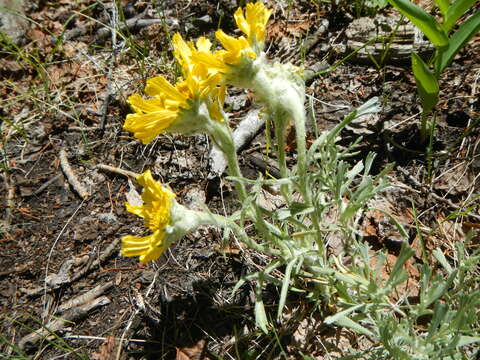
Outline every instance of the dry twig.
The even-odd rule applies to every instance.
[[[88,303],[65,312],[61,319],[52,320],[43,327],[23,337],[18,344],[19,348],[25,350],[34,349],[41,340],[50,337],[54,333],[71,324],[68,323],[79,321],[87,316],[89,312],[99,307],[109,304],[110,300],[105,296],[101,296]]]
[[[0,221],[0,231],[3,226],[6,233],[7,232],[10,226],[12,217],[12,210],[15,206],[14,201],[15,190],[11,183],[11,180],[7,171],[6,170],[3,176],[4,178],[5,187],[7,190],[6,202],[7,204],[5,211],[6,213],[5,217],[3,221]]]
[[[99,285],[85,293],[74,298],[64,303],[57,308],[56,313],[63,313],[71,309],[76,307],[81,306],[92,301],[100,296],[113,286],[113,282],[109,282],[105,284]]]
[[[56,181],[62,177],[62,174],[60,173],[52,177],[40,186],[40,187],[30,194],[23,195],[23,197],[29,197],[36,196],[43,192],[46,188]]]
[[[67,178],[67,179],[72,186],[75,191],[79,194],[82,199],[87,200],[90,195],[83,185],[79,182],[68,161],[66,152],[63,148],[59,153],[60,163],[63,171]]]
[[[140,174],[131,171],[120,169],[122,168],[113,167],[108,165],[102,164],[97,164],[96,167],[98,169],[114,173],[127,177],[129,177],[135,179]]]
[[[90,262],[81,270],[75,273],[75,276],[70,277],[66,274],[65,268],[70,269],[71,265],[70,264],[74,260],[69,260],[64,263],[58,273],[54,275],[50,275],[48,283],[49,287],[45,289],[46,288],[42,286],[31,289],[27,289],[21,288],[20,290],[28,296],[37,296],[44,292],[50,292],[63,286],[68,285],[76,281],[85,275],[94,268],[98,267],[102,263],[113,254],[117,247],[119,243],[120,239],[115,239],[104,251],[101,255],[94,260]],[[119,226],[114,228],[118,231]]]

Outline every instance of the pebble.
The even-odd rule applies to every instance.
[[[25,33],[28,28],[29,24],[24,12],[25,6],[24,0],[0,0],[0,31],[6,34],[15,44],[19,45],[25,41]]]

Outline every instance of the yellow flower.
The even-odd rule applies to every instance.
[[[195,114],[198,109],[191,109],[204,100],[208,103],[213,118],[222,122],[222,117],[218,118],[217,101],[223,106],[225,94],[225,85],[219,85],[222,77],[218,72],[210,69],[206,65],[192,62],[192,56],[194,52],[199,51],[206,54],[210,52],[211,42],[205,38],[198,39],[196,48],[192,43],[186,43],[179,34],[175,34],[172,41],[174,46],[174,53],[177,60],[180,64],[185,78],[180,80],[174,85],[170,84],[163,76],[157,76],[147,81],[145,92],[150,98],[145,100],[138,94],[131,95],[127,101],[135,112],[127,116],[124,126],[125,130],[133,132],[134,136],[146,144],[153,140],[159,134],[166,131],[183,133],[187,134],[202,131],[202,124],[194,121],[194,117],[187,114],[190,109]]]
[[[232,66],[236,67],[248,64],[251,60],[255,60],[263,50],[267,23],[272,11],[266,8],[263,3],[259,2],[254,4],[250,3],[246,5],[245,14],[243,8],[238,8],[234,15],[238,27],[247,37],[241,36],[237,38],[227,35],[221,30],[216,31],[215,35],[222,45],[225,50],[219,50],[214,53],[202,50],[197,43],[197,50],[193,59],[196,63],[203,64],[211,71],[217,71],[224,74],[233,73],[239,69],[232,69]]]
[[[250,3],[246,4],[245,17],[242,8],[237,9],[234,15],[235,20],[238,27],[247,37],[249,43],[252,47],[257,43],[263,43],[265,40],[265,32],[267,23],[270,16],[271,16],[272,10],[265,7],[263,3],[259,2],[254,4]]]
[[[193,62],[191,58],[194,52],[198,51],[202,52],[209,53],[212,46],[211,41],[204,37],[200,37],[196,43],[196,49],[192,42],[185,42],[179,33],[173,35],[172,41],[174,48],[174,55],[178,62],[182,66],[182,70],[184,74],[188,73],[192,73],[196,75],[199,73],[203,75],[204,71],[208,68],[204,68],[201,64]]]
[[[122,238],[122,247],[121,254],[128,257],[133,256],[139,256],[139,259],[143,264],[156,259],[170,246],[171,242],[166,240],[166,228],[170,225],[171,219],[171,213],[174,202],[175,194],[167,188],[164,187],[153,179],[149,169],[137,177],[138,182],[143,186],[144,190],[142,194],[143,205],[137,206],[126,203],[126,210],[143,218],[145,224],[153,233],[147,236],[139,237],[129,235]]]

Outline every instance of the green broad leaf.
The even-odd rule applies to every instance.
[[[450,6],[450,1],[448,0],[435,0],[436,5],[438,6],[441,12],[443,17],[445,18],[446,15]]]
[[[388,0],[390,4],[396,8],[400,13],[406,17],[419,28],[430,41],[438,48],[442,48],[448,46],[448,39],[441,25],[436,21],[434,17],[426,12],[421,8],[407,0]]]
[[[453,60],[455,56],[474,35],[480,31],[480,11],[477,12],[462,23],[458,30],[454,33],[450,39],[448,47],[446,49],[442,50],[439,58],[438,69],[438,73],[441,73]]]
[[[452,28],[460,17],[464,15],[466,11],[472,7],[475,4],[476,0],[456,0],[449,8],[447,12],[443,26],[444,30],[448,33]]]
[[[350,328],[358,333],[371,337],[374,337],[374,334],[366,328],[361,325],[353,320],[347,317],[341,317],[335,322],[338,326]]]
[[[424,113],[430,112],[436,105],[438,101],[439,87],[437,79],[424,62],[414,51],[412,54],[412,69],[416,80],[418,93],[421,99]]]

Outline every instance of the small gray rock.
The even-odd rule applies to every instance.
[[[24,0],[0,0],[0,32],[2,32],[16,44],[20,44],[25,41],[24,36],[29,24],[24,12],[25,7]]]

